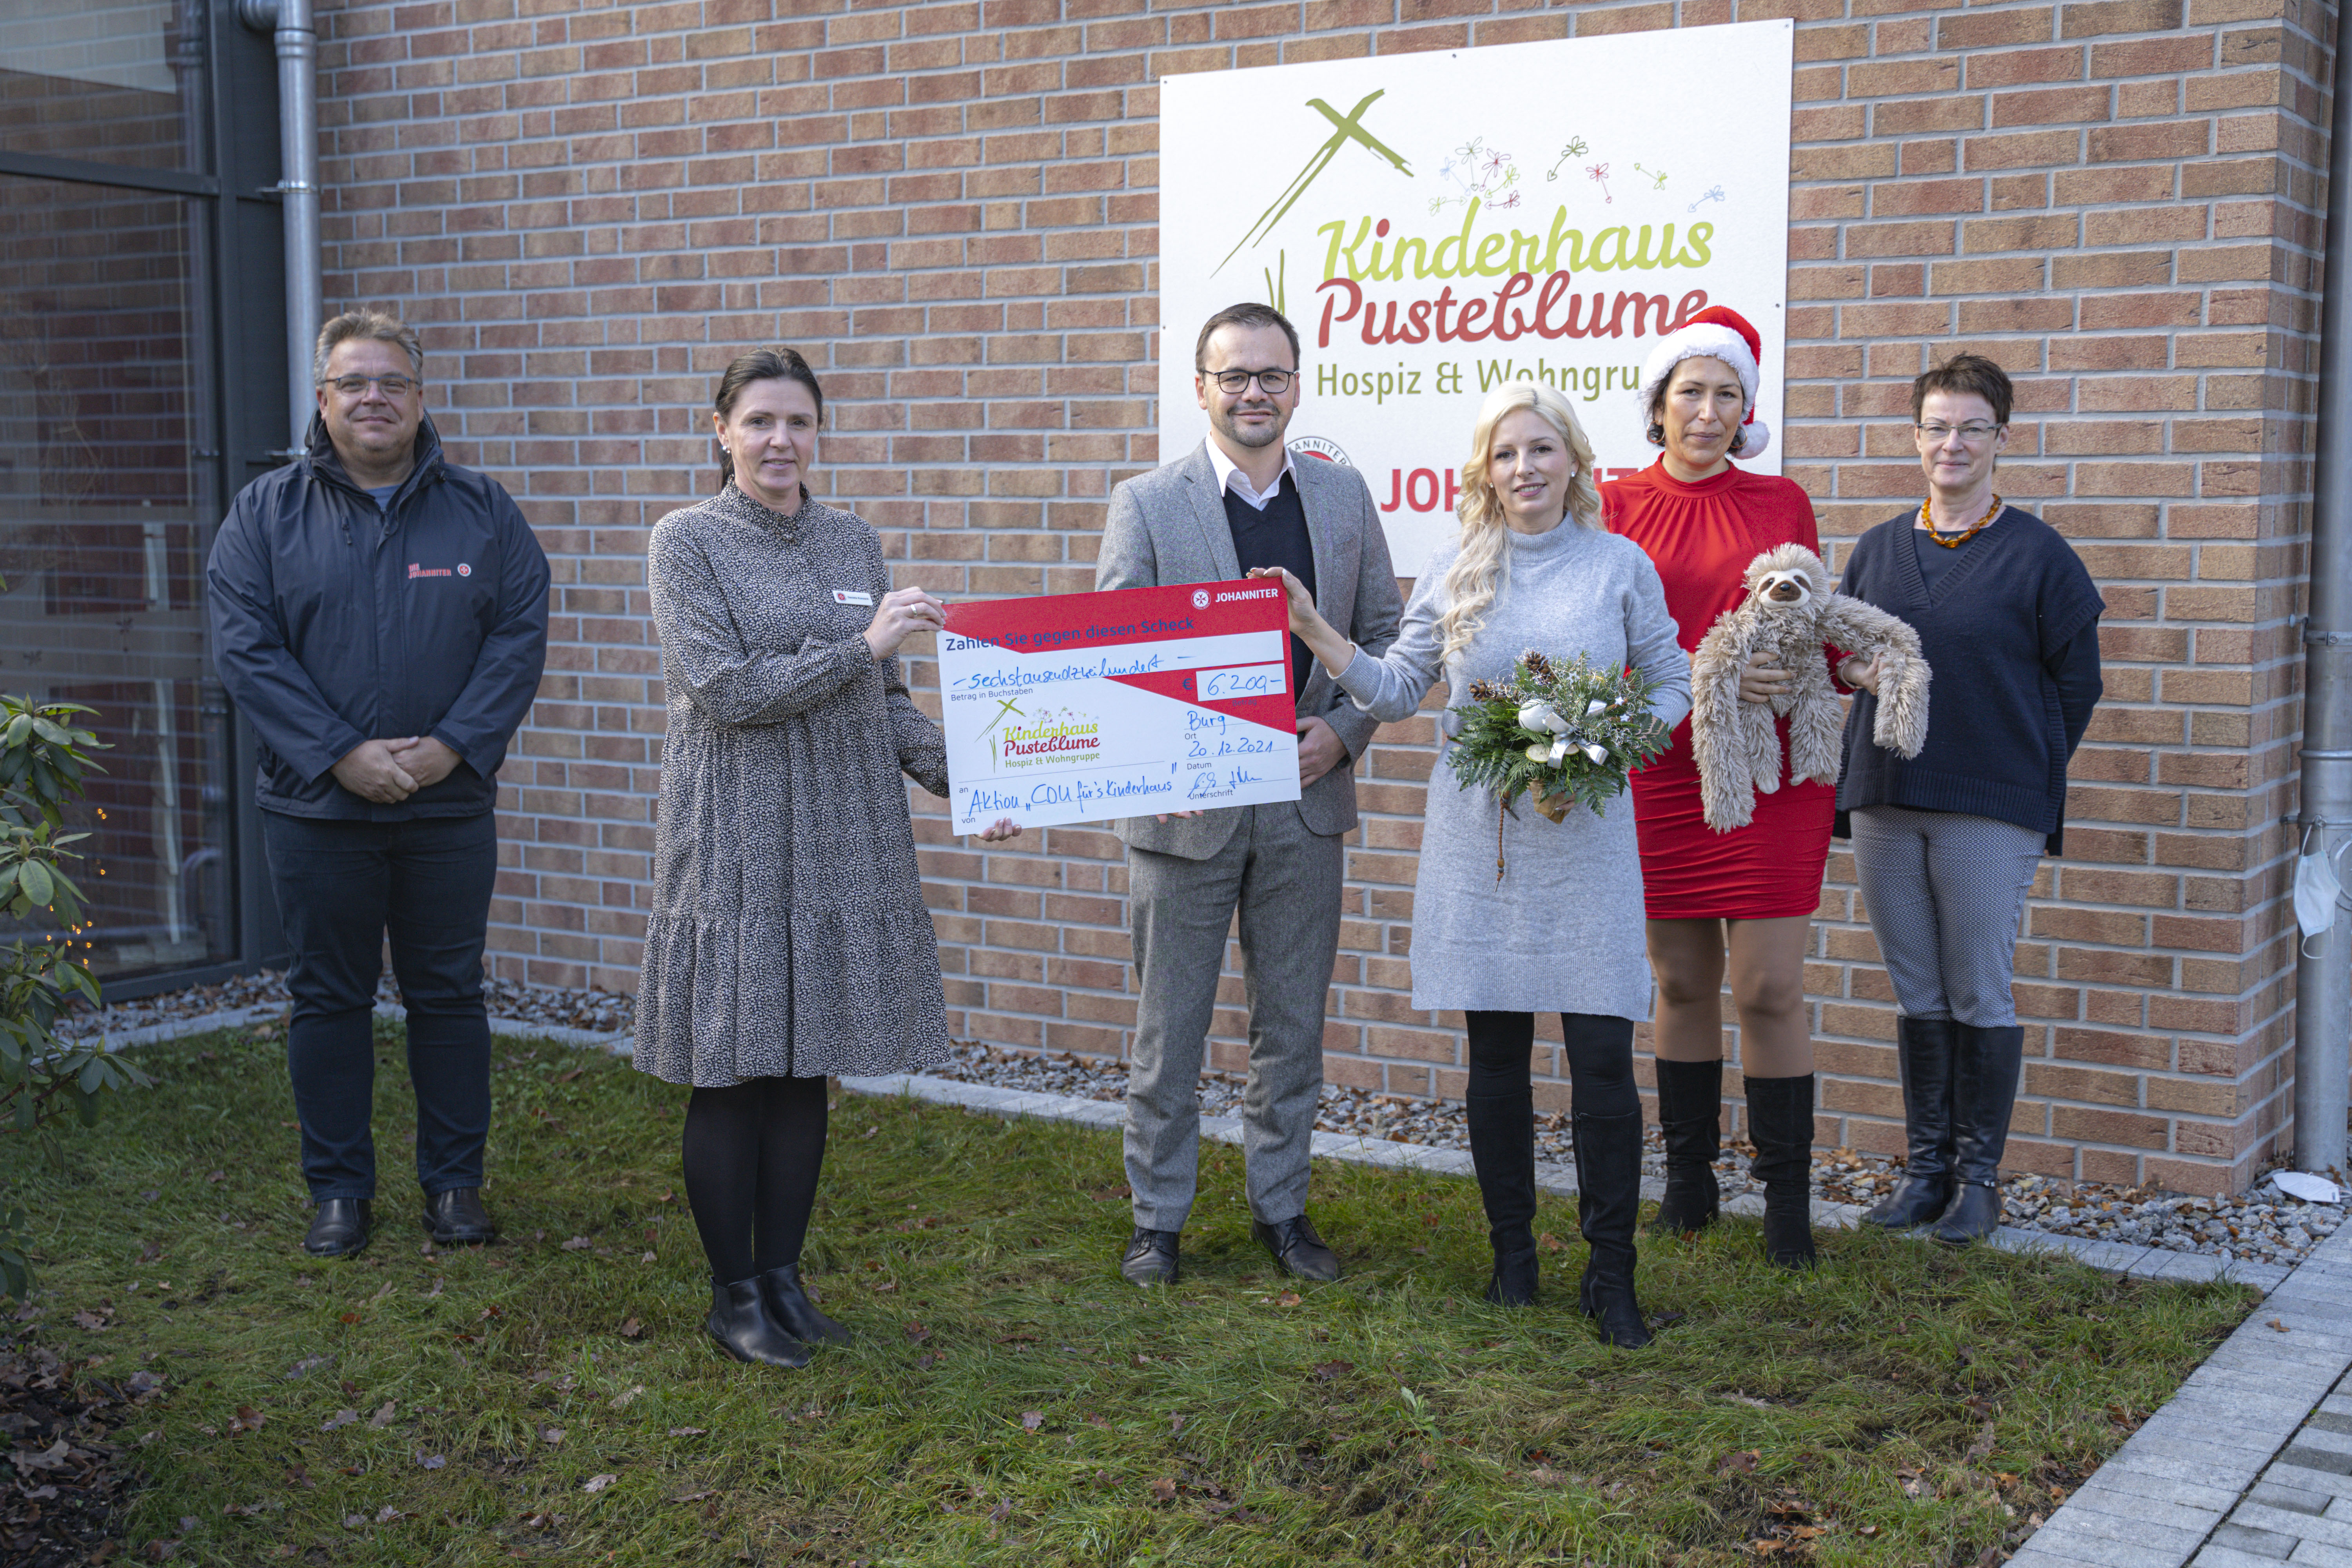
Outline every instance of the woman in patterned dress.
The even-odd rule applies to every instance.
[[[921,897],[903,775],[946,795],[944,738],[908,696],[895,654],[906,636],[942,626],[942,604],[918,587],[891,591],[877,531],[853,513],[815,502],[803,484],[822,416],[822,390],[804,359],[788,349],[740,355],[719,381],[712,419],[726,477],[716,497],[664,517],[652,532],[647,571],[667,697],[653,902],[646,927],[634,1058],[637,1068],[692,1088],[682,1136],[685,1184],[711,1269],[714,1301],[705,1329],[736,1360],[804,1366],[812,1342],[849,1337],[808,1300],[796,1272],[822,1163],[827,1123],[826,1075],[887,1075],[946,1060],[944,1008],[933,928]],[[1021,830],[1003,820],[980,837],[995,842]]]
[[[1659,1117],[1667,1149],[1667,1184],[1654,1228],[1689,1234],[1715,1219],[1723,1057],[1720,995],[1727,972],[1738,1020],[1753,1173],[1765,1185],[1765,1251],[1773,1263],[1809,1266],[1816,1256],[1809,1222],[1815,1067],[1802,972],[1831,837],[1834,790],[1784,776],[1778,791],[1759,795],[1750,826],[1720,835],[1705,825],[1687,721],[1676,728],[1672,749],[1633,775],[1652,963],[1659,991],[1654,1030]],[[1745,598],[1744,571],[1756,555],[1785,542],[1820,549],[1811,500],[1791,480],[1738,470],[1729,459],[1762,451],[1769,434],[1754,417],[1760,341],[1754,328],[1732,310],[1706,309],[1655,344],[1643,365],[1643,422],[1660,461],[1602,489],[1609,528],[1640,544],[1656,566],[1685,649],[1693,651],[1718,617]],[[1742,700],[1766,703],[1794,679],[1758,656],[1741,679]],[[1785,758],[1787,719],[1779,720]]]

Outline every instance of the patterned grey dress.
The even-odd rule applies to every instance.
[[[759,504],[730,484],[712,500],[667,515],[653,531],[647,568],[667,697],[654,887],[635,1017],[635,1065],[669,1081],[719,1088],[761,1076],[881,1075],[946,1061],[944,1007],[934,931],[920,889],[902,773],[943,797],[948,790],[942,734],[908,698],[896,659],[874,660],[862,636],[889,584],[877,532],[856,515],[808,500],[789,517]],[[869,597],[870,604],[840,603],[839,591]]]

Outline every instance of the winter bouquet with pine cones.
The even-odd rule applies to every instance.
[[[1667,749],[1670,734],[1651,712],[1655,683],[1633,671],[1593,665],[1581,656],[1564,661],[1530,649],[1520,658],[1507,679],[1475,679],[1469,688],[1470,702],[1452,710],[1461,725],[1448,756],[1462,788],[1485,787],[1497,797],[1498,880],[1503,873],[1501,814],[1512,814],[1517,797],[1524,792],[1549,820],[1559,824],[1577,804],[1597,812],[1626,789],[1630,773]]]

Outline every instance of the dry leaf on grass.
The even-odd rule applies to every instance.
[[[1149,1489],[1154,1498],[1160,1502],[1173,1501],[1178,1493],[1178,1483],[1171,1479],[1163,1478],[1149,1482]]]
[[[625,1319],[619,1328],[618,1332],[621,1337],[633,1340],[640,1338],[645,1331],[641,1321],[634,1315]]]
[[[1718,1476],[1755,1473],[1761,1458],[1759,1450],[1745,1450],[1727,1453],[1720,1458],[1715,1468],[1715,1474]]]
[[[566,1428],[551,1426],[541,1429],[540,1436],[543,1443],[551,1446],[559,1445],[565,1439]]]
[[[601,1473],[591,1478],[583,1484],[582,1489],[586,1493],[593,1494],[598,1493],[614,1484],[619,1479],[615,1473]]]
[[[396,1402],[387,1401],[368,1419],[368,1424],[371,1428],[381,1429],[390,1425],[396,1415]]]
[[[68,1439],[59,1438],[48,1449],[38,1451],[18,1448],[10,1455],[11,1461],[20,1472],[58,1468],[65,1463],[72,1449]]]
[[[1352,1363],[1343,1360],[1333,1360],[1315,1365],[1311,1374],[1314,1380],[1319,1382],[1328,1382],[1350,1373],[1354,1370]]]
[[[1032,1410],[1022,1413],[1021,1425],[1024,1431],[1034,1433],[1039,1430],[1045,1423],[1045,1418],[1042,1411]]]

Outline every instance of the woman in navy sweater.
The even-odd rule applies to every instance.
[[[1933,1224],[1936,1238],[1960,1245],[1990,1235],[2000,1223],[1998,1173],[2021,1069],[2023,1032],[2017,1023],[2010,979],[2021,910],[2043,854],[2060,853],[2067,766],[2102,691],[2097,636],[2103,598],[2075,552],[2050,525],[1994,494],[1995,462],[2007,442],[2012,384],[1989,359],[1963,353],[1914,381],[1914,432],[1929,493],[1924,504],[1869,531],[1850,552],[1840,591],[1898,616],[1916,629],[1935,676],[1928,735],[1920,755],[1908,761],[1872,742],[1877,671],[1864,660],[1845,659],[1838,677],[1860,691],[1845,728],[1836,832],[1853,840],[1859,885],[1902,1011],[1896,1025],[1909,1152],[1905,1180],[1865,1220],[1893,1229]]]

